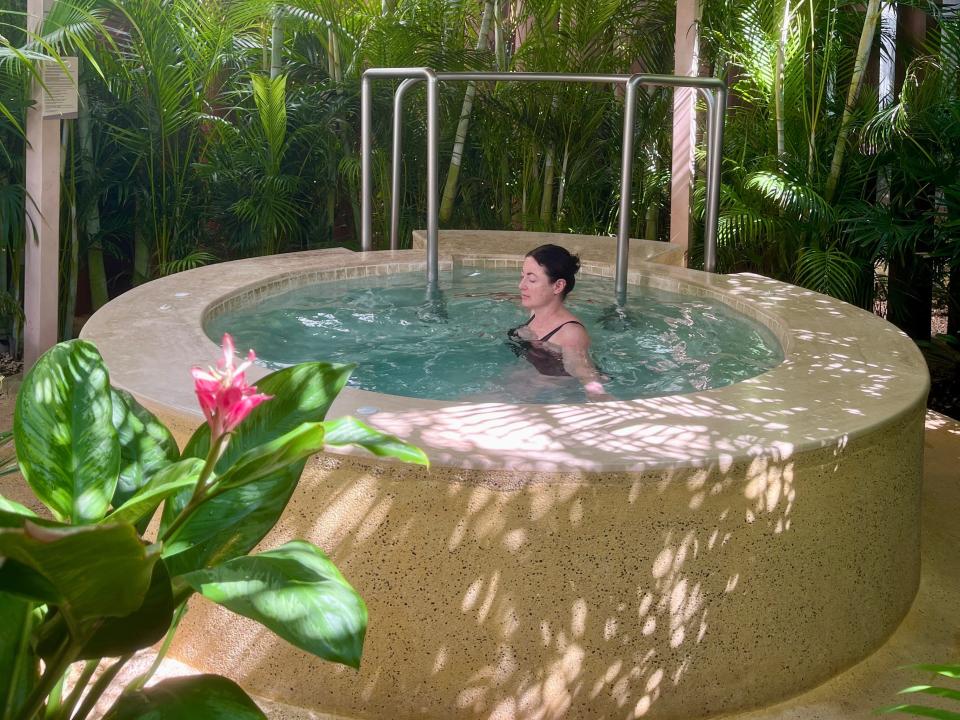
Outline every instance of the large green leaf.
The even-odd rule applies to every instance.
[[[143,518],[149,518],[159,503],[175,493],[195,486],[204,465],[203,461],[197,458],[187,458],[166,466],[155,473],[146,484],[142,486],[119,507],[107,516],[106,522],[123,522],[135,524]]]
[[[106,618],[97,628],[94,634],[87,642],[78,655],[78,659],[94,659],[102,657],[119,657],[153,645],[163,637],[169,628],[177,605],[173,595],[169,575],[162,561],[154,564],[151,583],[141,606],[131,614],[122,617]]]
[[[112,405],[107,371],[96,348],[88,342],[74,340],[57,345],[42,356],[24,379],[18,394],[15,415],[15,434],[18,458],[23,474],[37,496],[57,517],[75,523],[97,522],[106,514],[116,487],[120,460],[120,448],[112,419]]]
[[[34,517],[37,515],[34,512],[25,506],[17,502],[4,497],[0,495],[0,511],[2,511],[17,514],[29,517]]]
[[[267,720],[266,716],[238,685],[224,677],[213,675],[201,675],[186,677],[172,678],[135,692],[122,694],[113,707],[108,711],[102,720]]]
[[[325,445],[332,446],[356,445],[363,448],[378,456],[391,457],[402,461],[424,465],[429,465],[429,459],[421,449],[396,437],[377,430],[352,417],[347,416],[323,423],[326,433]]]
[[[84,622],[93,619],[128,615],[140,607],[150,584],[154,564],[159,556],[159,547],[145,545],[132,526],[126,524],[67,527],[45,527],[32,520],[25,520],[21,527],[0,527],[0,558],[6,559],[0,567],[0,590],[16,593],[27,569],[40,578],[50,594],[41,599],[59,609],[74,635]],[[31,597],[36,588],[31,587],[27,595]]]
[[[231,489],[201,505],[164,543],[164,557],[172,576],[215,565],[248,552],[259,542],[278,520],[295,488],[306,461],[300,460],[259,480]],[[275,440],[305,423],[322,421],[336,395],[347,381],[353,366],[336,366],[323,363],[305,363],[270,374],[257,383],[258,389],[274,398],[258,406],[236,430],[217,465],[217,473],[222,476],[246,451]],[[183,457],[206,457],[210,442],[209,428],[205,424],[196,431],[184,450]],[[190,498],[190,493],[179,493],[165,504],[160,533],[162,537]]]
[[[359,668],[367,622],[367,610],[361,597],[349,584],[329,558],[318,548],[304,541],[293,541],[274,550],[234,559],[216,567],[189,573],[182,578],[207,598],[237,613],[258,621],[292,644],[321,658]]]
[[[325,423],[305,423],[277,439],[251,449],[245,453],[236,462],[217,482],[218,489],[227,489],[241,486],[268,476],[310,456],[324,449]]]
[[[113,423],[117,430],[121,456],[118,482],[112,501],[113,508],[120,507],[152,478],[154,474],[179,459],[179,450],[171,433],[156,417],[134,399],[132,395],[122,390],[112,389]]]
[[[0,720],[15,717],[15,711],[20,707],[37,680],[39,668],[38,659],[31,650],[29,639],[36,622],[35,605],[31,602],[0,591]]]

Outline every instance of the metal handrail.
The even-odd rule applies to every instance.
[[[611,83],[625,86],[625,105],[621,178],[620,211],[617,239],[615,285],[618,303],[625,303],[628,256],[633,155],[633,131],[636,119],[636,88],[643,86],[690,88],[700,91],[707,101],[707,172],[704,264],[707,271],[715,271],[722,140],[727,91],[724,81],[714,78],[640,74],[591,74],[512,72],[436,72],[428,68],[374,68],[363,72],[361,84],[361,142],[362,204],[361,247],[365,252],[372,249],[371,115],[372,103],[370,82],[374,79],[403,79],[394,94],[392,127],[393,135],[391,170],[391,216],[390,231],[391,249],[397,249],[399,229],[400,167],[403,98],[410,87],[422,80],[427,80],[428,149],[427,189],[428,201],[427,240],[427,285],[435,285],[438,278],[438,137],[439,133],[437,86],[439,82],[463,81],[559,82]]]

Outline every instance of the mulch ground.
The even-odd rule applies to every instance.
[[[22,361],[14,359],[9,353],[0,353],[0,376],[7,377],[17,374],[22,370]]]

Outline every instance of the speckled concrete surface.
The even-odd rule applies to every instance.
[[[351,456],[326,456],[311,463],[285,517],[265,545],[304,535],[326,548],[371,605],[371,624],[361,673],[317,664],[219,609],[198,609],[175,649],[179,657],[206,669],[227,670],[260,695],[359,717],[506,718],[694,717],[769,703],[816,684],[869,654],[896,628],[916,591],[923,406],[928,383],[924,364],[914,345],[877,317],[822,296],[754,275],[715,276],[679,268],[636,264],[629,278],[635,292],[648,285],[717,298],[772,327],[784,347],[785,363],[765,374],[731,386],[685,396],[566,406],[444,403],[345,390],[331,414],[348,414],[363,404],[381,409],[370,422],[424,446],[435,465],[427,471]],[[317,272],[367,273],[423,260],[420,252],[387,254],[302,254],[202,269],[137,288],[96,315],[83,332],[99,344],[116,383],[135,393],[167,419],[195,425],[186,370],[216,354],[200,327],[201,317],[226,296],[241,297],[281,275],[275,289]]]
[[[616,254],[616,237],[558,233],[549,233],[514,231],[510,232],[482,230],[439,230],[439,252],[459,254],[480,252],[486,254],[505,254],[516,255],[519,249],[524,252],[541,244],[552,243],[560,245],[579,255],[582,261],[596,261],[609,262]],[[631,239],[629,261],[631,265],[641,262],[655,262],[660,264],[679,266],[684,264],[684,254],[682,248],[674,244]],[[412,234],[412,248],[422,250],[426,247],[426,231],[416,229]]]
[[[926,422],[922,503],[922,556],[920,586],[914,602],[904,620],[887,642],[865,660],[812,690],[781,703],[752,712],[727,716],[729,720],[871,720],[876,718],[875,709],[895,702],[897,692],[907,686],[933,680],[933,675],[904,667],[918,662],[956,662],[960,653],[960,617],[956,610],[956,599],[960,594],[960,524],[955,521],[960,514],[960,479],[956,470],[960,464],[960,423],[933,412],[927,412]],[[297,707],[285,702],[256,698],[271,720],[348,720],[343,717]],[[17,377],[6,381],[0,391],[0,430],[8,429],[12,422],[13,400],[18,384]],[[33,506],[32,496],[18,475],[0,477],[0,494]],[[159,679],[198,671],[170,658],[162,664]],[[928,697],[926,704],[951,708],[951,702]],[[210,630],[200,630],[202,637],[208,637]],[[386,720],[394,716],[389,713],[380,717]]]
[[[360,673],[331,667],[293,650],[253,624],[200,600],[173,652],[187,663],[240,678],[252,691],[295,704],[363,717],[428,718],[626,717],[691,718],[778,699],[826,679],[869,653],[895,628],[911,602],[917,579],[919,434],[912,416],[888,432],[785,462],[762,459],[717,473],[683,469],[652,474],[563,475],[515,477],[511,491],[491,489],[478,471],[379,467],[358,459],[326,457],[311,464],[280,523],[262,544],[269,547],[299,536],[326,548],[368,603],[371,619]]]

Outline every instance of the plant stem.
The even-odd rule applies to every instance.
[[[456,132],[454,147],[444,187],[439,213],[439,221],[443,223],[448,222],[452,214],[454,202],[457,194],[458,181],[462,162],[462,158],[476,91],[476,82],[470,81],[467,85]],[[477,51],[487,49],[490,20],[493,13],[493,0],[485,0],[476,46]]]
[[[46,668],[38,683],[29,696],[17,717],[21,720],[32,720],[42,708],[45,700],[62,678],[80,647],[72,644],[68,637],[53,660]]]
[[[161,542],[166,542],[185,521],[194,510],[207,499],[208,481],[229,440],[229,434],[225,434],[218,437],[212,444],[190,500],[168,528],[161,538]]]
[[[52,718],[58,713],[62,703],[63,688],[67,672],[66,670],[60,677],[49,694],[47,703],[44,712],[44,718]]]
[[[74,716],[72,720],[84,720],[93,709],[103,693],[123,667],[131,658],[132,655],[131,653],[120,658],[112,665],[104,671],[93,686]]]
[[[85,664],[81,674],[66,700],[62,705],[58,715],[61,720],[69,720],[73,710],[87,686],[93,674],[99,665],[99,659],[97,660],[88,660]]]
[[[175,613],[163,642],[148,670],[130,682],[124,690],[125,693],[135,691],[141,689],[150,680],[157,670],[168,652],[179,624],[186,611],[186,602],[183,602],[177,609]]]
[[[866,10],[861,36],[855,63],[831,165],[825,188],[824,198],[828,203],[832,201],[840,176],[849,132],[853,117],[853,112],[864,78],[879,15],[879,0],[869,0]]]

